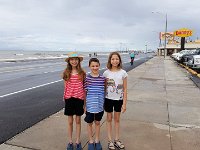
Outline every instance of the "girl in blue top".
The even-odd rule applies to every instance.
[[[91,58],[89,62],[89,66],[91,70],[91,73],[86,76],[85,80],[86,100],[86,116],[84,120],[88,123],[88,131],[89,139],[88,146],[88,150],[102,150],[102,148],[99,137],[100,133],[100,122],[102,118],[104,113],[104,109],[105,89],[105,77],[99,75],[99,70],[100,64],[98,59],[96,58]],[[93,128],[92,126],[94,121],[95,125],[95,139],[94,141],[92,136],[93,134]]]

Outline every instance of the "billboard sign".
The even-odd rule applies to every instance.
[[[187,37],[192,36],[193,32],[192,30],[185,28],[181,28],[181,29],[174,31],[174,35],[180,37]]]
[[[174,38],[174,33],[172,32],[166,32],[166,40],[173,40]],[[160,36],[159,39],[161,40],[165,40],[165,32],[160,32]]]

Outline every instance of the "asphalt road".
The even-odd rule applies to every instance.
[[[191,80],[195,83],[198,88],[200,88],[200,78],[195,75],[190,74],[192,75],[189,76]]]
[[[57,112],[64,107],[64,102],[62,101],[63,95],[63,83],[61,77],[62,72],[65,67],[66,63],[62,60],[56,59],[58,60],[48,60],[28,61],[22,62],[0,63],[0,144],[4,142],[19,133],[32,126],[40,121]],[[137,56],[133,66],[130,65],[128,55],[122,55],[122,59],[124,63],[123,68],[128,71],[136,67],[151,58],[151,56],[148,57],[142,54]],[[99,56],[101,64],[101,73],[106,69],[107,56]],[[87,66],[89,58],[87,58],[82,62],[82,66],[88,73],[89,69]]]

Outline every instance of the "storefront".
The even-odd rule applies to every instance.
[[[160,40],[160,44],[161,46],[157,48],[157,55],[162,56],[165,54],[168,56],[174,53],[176,53],[184,49],[192,50],[193,49],[200,48],[200,40],[198,39],[193,41],[188,38],[189,37],[193,35],[193,31],[189,29],[185,28],[181,28],[181,29],[176,30],[173,32],[160,32],[159,38]],[[164,43],[166,43],[166,46],[164,46],[165,44],[162,44],[161,45],[161,41],[167,41]],[[188,39],[185,38],[187,37]]]
[[[176,53],[180,51],[181,51],[181,47],[180,43],[174,44],[169,43],[167,44],[166,45],[166,55],[168,56],[174,53]],[[200,40],[196,40],[192,42],[189,42],[185,43],[185,49],[189,49],[190,50],[198,48],[200,48]],[[164,46],[160,46],[162,47],[158,47],[157,50],[157,55],[162,56],[164,56]]]

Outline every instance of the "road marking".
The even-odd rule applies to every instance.
[[[36,88],[41,87],[52,84],[58,82],[63,81],[61,80],[63,79],[59,80],[47,83],[33,87],[18,91],[3,95],[0,96],[0,98],[6,97],[12,95],[26,91],[31,90]],[[99,69],[100,70],[106,69],[106,67]],[[134,60],[138,60],[140,59],[136,59]],[[47,73],[49,72],[45,72],[43,73]],[[89,73],[91,72],[86,72]],[[127,63],[129,63],[128,61]]]
[[[63,79],[59,80],[47,83],[33,87],[22,90],[11,93],[3,95],[0,96],[0,98],[6,97],[11,95],[19,93],[30,90],[40,87],[41,87],[52,84],[58,82],[63,81],[61,80]]]
[[[41,87],[55,83],[56,83],[64,80],[61,80],[63,79],[59,80],[47,83],[33,87],[25,89],[18,91],[6,94],[5,95],[1,95],[0,98],[6,97],[12,95],[26,91],[30,90]],[[101,70],[104,68],[100,69]],[[86,72],[89,73],[91,72]]]
[[[57,63],[55,64],[54,64],[47,66],[35,65],[37,66],[29,65],[24,67],[22,66],[18,66],[13,69],[13,67],[6,67],[0,68],[0,73],[4,73],[15,72],[27,70],[37,69],[40,68],[40,69],[47,68],[51,68],[58,65],[63,64],[61,63]]]

